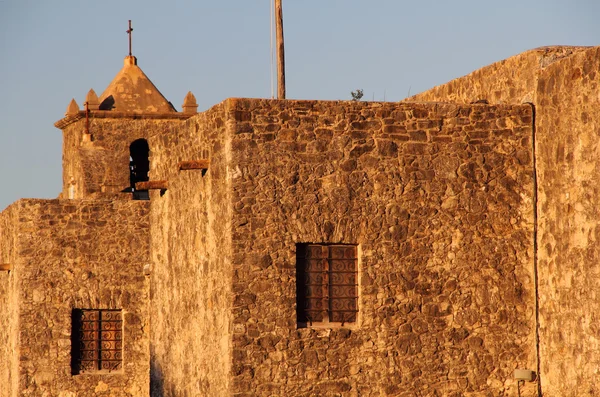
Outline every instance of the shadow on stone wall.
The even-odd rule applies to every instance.
[[[165,383],[164,374],[160,364],[157,363],[155,357],[152,356],[150,364],[150,397],[168,397],[175,396],[175,387],[171,385]]]
[[[150,397],[171,397],[194,396],[206,396],[223,395],[221,394],[216,394],[211,388],[210,382],[205,378],[198,377],[195,383],[190,382],[186,383],[188,388],[193,388],[193,390],[179,388],[173,383],[165,380],[165,375],[161,366],[155,356],[151,356],[150,367]]]

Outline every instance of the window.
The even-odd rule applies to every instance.
[[[357,246],[353,245],[325,244],[297,244],[297,319],[299,323],[313,325],[313,323],[340,323],[342,324],[356,322],[358,309],[357,274]]]
[[[104,372],[117,371],[122,368],[122,317],[121,310],[88,310],[74,309],[72,315],[72,373],[77,374],[87,372]]]

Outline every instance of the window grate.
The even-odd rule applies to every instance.
[[[355,322],[358,310],[357,281],[357,247],[353,245],[298,244],[297,249],[297,315],[299,323],[342,323]]]
[[[72,368],[74,373],[105,371],[119,371],[122,367],[122,319],[121,310],[88,310],[74,309],[73,314],[73,337]]]

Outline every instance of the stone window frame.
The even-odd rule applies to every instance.
[[[86,374],[115,374],[122,373],[123,367],[123,343],[124,325],[122,309],[85,309],[73,308],[72,313],[71,354],[71,370],[73,375]]]
[[[296,243],[296,315],[298,328],[353,328],[358,326],[360,318],[359,298],[360,294],[360,245],[355,243]],[[347,249],[353,248],[353,258],[346,257],[342,258],[331,253],[337,248]],[[321,261],[322,270],[306,271],[311,266],[305,263],[309,260]],[[336,271],[334,267],[341,268],[333,262],[340,261],[353,261],[352,271],[349,267],[342,267],[343,271]],[[322,312],[322,319],[317,316],[311,320],[306,311]],[[320,249],[323,254],[318,257],[313,257],[309,247]],[[314,298],[306,297],[312,294],[309,289],[311,285],[317,288],[321,285],[320,292],[313,294]],[[336,309],[334,304],[336,300],[342,304],[342,310]],[[311,309],[310,300],[322,303]],[[317,277],[312,279],[306,272],[312,273]],[[354,301],[353,305],[348,305],[350,298]],[[352,313],[346,320],[342,317]],[[340,279],[347,278],[340,283]],[[323,255],[325,250],[328,256]]]

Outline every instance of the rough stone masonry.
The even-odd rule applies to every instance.
[[[199,114],[193,94],[187,93],[182,112],[176,111],[129,56],[122,69],[99,97],[91,89],[81,110],[73,99],[65,117],[54,124],[63,131],[63,191],[57,200],[19,200],[0,213],[0,396],[470,396],[597,396],[598,340],[597,318],[598,240],[599,48],[549,47],[526,52],[398,103],[241,99],[231,98]],[[351,279],[356,281],[356,322],[299,322],[299,288],[314,288],[299,277],[297,251],[306,244],[352,246],[358,254]],[[120,321],[118,345],[99,331],[92,357],[121,357],[116,370],[74,371],[83,332],[72,314],[79,310],[114,311]],[[326,269],[316,278],[330,303],[336,297]],[[515,378],[514,369],[530,370],[535,379],[529,383]],[[333,260],[323,259],[318,266],[334,266]],[[142,159],[136,147],[150,148]]]

